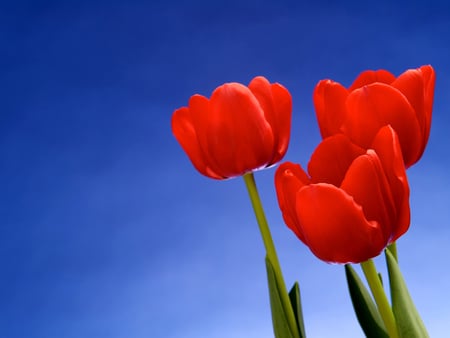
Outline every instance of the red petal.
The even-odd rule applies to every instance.
[[[348,90],[339,83],[329,80],[321,80],[316,86],[314,90],[313,97],[314,105],[322,139],[335,134],[340,133],[340,128],[345,118],[346,110],[345,102],[348,95]]]
[[[429,134],[430,124],[429,116],[427,114],[425,108],[425,86],[423,74],[420,69],[410,69],[399,76],[397,80],[392,83],[392,86],[401,91],[406,97],[415,111],[417,119],[421,128],[421,133],[420,137],[421,141],[421,151],[417,154],[417,158],[414,159],[414,163],[419,160],[425,148],[427,138]]]
[[[196,131],[192,123],[190,111],[186,106],[175,111],[172,117],[171,123],[172,125],[172,132],[179,143],[190,159],[195,168],[204,175],[216,179],[224,179],[221,175],[215,172],[211,169],[206,161],[205,156],[199,144]]]
[[[425,119],[424,138],[424,148],[428,140],[430,131],[432,116],[432,110],[434,97],[435,79],[435,73],[433,67],[429,65],[427,65],[420,67],[421,72],[422,70],[424,85],[424,93],[425,101],[424,105]]]
[[[301,228],[298,223],[296,211],[296,194],[304,185],[309,184],[309,178],[301,167],[302,166],[289,162],[285,162],[278,167],[275,174],[275,184],[278,202],[286,225],[296,234],[299,239],[305,243],[305,239]]]
[[[427,143],[431,125],[432,108],[434,95],[435,75],[433,68],[429,65],[423,66],[417,69],[412,69],[405,72],[391,85],[399,89],[407,98],[415,110],[422,132],[422,148],[417,160],[419,159],[423,152]]]
[[[424,87],[423,76],[422,72],[418,69],[410,69],[405,72],[398,77],[391,85],[396,88],[405,95],[411,105],[415,111],[420,124],[423,125],[425,116],[424,111]]]
[[[195,125],[199,135],[200,144],[205,147],[209,162],[225,177],[234,177],[266,165],[272,157],[273,145],[273,137],[271,128],[264,117],[264,113],[255,97],[247,87],[237,83],[228,83],[217,88],[213,93],[209,102],[209,110],[207,115],[198,114],[199,118],[195,120]]]
[[[372,147],[377,154],[383,167],[385,173],[390,187],[395,206],[396,214],[393,224],[392,236],[391,241],[394,241],[408,230],[410,223],[409,190],[409,187],[406,172],[403,162],[400,145],[396,133],[389,125],[380,129],[374,140]]]
[[[278,163],[284,156],[288,148],[290,137],[292,109],[292,99],[288,89],[277,83],[273,83],[271,87],[274,102],[275,112],[275,123],[273,126],[274,134],[277,135],[277,141],[275,144],[275,155],[270,164]]]
[[[370,222],[366,220],[360,206],[344,191],[332,185],[324,184],[314,184],[302,188],[297,194],[296,206],[299,221],[308,246],[315,255],[324,261],[340,263],[358,263],[378,255],[386,244],[379,226],[376,222]]]
[[[272,128],[274,139],[274,149],[273,157],[269,164],[273,164],[281,160],[287,151],[289,140],[291,123],[292,103],[291,95],[284,87],[278,84],[270,84],[266,78],[260,76],[253,79],[249,84],[249,88],[259,102],[264,112],[265,117]]]
[[[355,158],[365,153],[364,149],[359,147],[352,143],[350,141],[345,135],[339,134],[327,138],[322,141],[314,151],[308,164],[308,171],[311,177],[312,182],[316,183],[323,182],[332,184],[339,187],[350,165]]]
[[[392,83],[395,79],[395,76],[391,73],[385,70],[378,70],[376,71],[372,70],[368,70],[359,74],[357,78],[355,79],[353,83],[349,88],[349,92],[362,87],[366,85],[371,84],[376,82],[388,84]]]
[[[190,97],[189,104],[190,120],[194,129],[196,132],[199,147],[203,155],[205,161],[211,169],[213,171],[218,175],[223,178],[229,177],[224,173],[223,169],[215,163],[214,157],[209,152],[208,146],[209,140],[207,132],[209,128],[209,123],[208,119],[211,114],[210,109],[210,104],[209,100],[205,97],[197,94]]]
[[[413,163],[420,151],[421,147],[421,131],[414,110],[404,95],[397,89],[385,84],[379,83],[375,83],[356,90],[351,93],[347,100],[347,116],[342,129],[349,136],[352,141],[365,148],[369,148],[376,134],[381,127],[390,124],[397,133],[401,144],[404,161],[407,166]]]
[[[248,87],[258,101],[262,109],[263,109],[264,115],[271,126],[274,124],[275,116],[274,105],[272,96],[271,85],[267,79],[261,76],[254,78],[250,83]]]
[[[359,156],[351,165],[342,183],[341,188],[354,198],[355,202],[361,206],[366,219],[370,221],[375,221],[379,224],[384,236],[386,242],[391,238],[392,230],[396,221],[396,210],[393,197],[391,194],[389,183],[384,173],[383,168],[377,155],[373,150],[368,150],[366,155]]]

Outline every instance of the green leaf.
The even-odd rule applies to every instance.
[[[303,316],[301,303],[300,290],[298,282],[295,282],[289,293],[289,296],[290,300],[295,316],[300,336],[300,338],[305,338],[306,336],[304,326]]]
[[[385,250],[386,259],[389,276],[392,302],[392,307],[397,324],[400,337],[405,338],[425,338],[429,336],[420,316],[417,311],[409,293],[407,287],[395,258],[389,250]]]
[[[380,273],[378,273],[378,276],[382,286],[383,286],[383,281],[382,274]]]
[[[298,338],[291,331],[286,314],[286,310],[282,304],[279,285],[276,280],[275,272],[270,259],[266,256],[265,263],[266,261],[266,266],[268,281],[270,300],[273,327],[275,336],[277,338]]]
[[[353,306],[359,323],[367,338],[390,338],[386,331],[384,324],[376,306],[370,295],[370,294],[356,272],[348,263],[345,267],[347,282]]]

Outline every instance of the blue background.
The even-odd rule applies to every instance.
[[[305,165],[320,139],[312,104],[312,90],[318,81],[328,77],[348,86],[362,70],[385,68],[397,75],[410,68],[432,63],[437,75],[433,121],[429,144],[421,161],[408,171],[411,189],[412,228],[398,242],[401,267],[415,301],[432,337],[446,337],[450,313],[448,284],[450,239],[449,151],[450,5],[445,1],[243,1],[76,1],[16,1],[0,5],[0,156],[0,338],[104,337],[233,338],[272,337],[264,261],[264,250],[242,179],[212,181],[197,173],[171,134],[170,121],[173,110],[186,104],[194,92],[209,96],[216,86],[232,81],[247,84],[254,76],[262,75],[289,88],[294,102],[291,144],[285,159]],[[275,199],[272,168],[256,174],[287,284],[300,281],[307,332],[310,337],[362,337],[348,297],[343,267],[319,262],[284,225]],[[375,260],[384,274],[384,259]]]

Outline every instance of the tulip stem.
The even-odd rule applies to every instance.
[[[390,338],[399,338],[398,334],[395,318],[379,277],[374,263],[372,259],[370,259],[361,263],[362,269],[367,280],[373,296],[377,305],[378,310],[384,323],[387,330]]]
[[[387,247],[397,262],[398,262],[398,258],[396,242],[391,243],[388,247]]]
[[[299,337],[298,329],[290,300],[282,273],[278,258],[271,234],[265,215],[264,211],[258,192],[253,173],[251,172],[243,176],[249,195],[256,218],[266,251],[267,256],[273,266],[277,283],[280,287],[281,297],[281,301],[286,312],[289,326],[290,326],[290,330],[294,335],[294,337]]]

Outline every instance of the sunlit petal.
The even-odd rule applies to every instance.
[[[353,198],[341,189],[329,184],[313,184],[298,190],[296,204],[298,217],[308,246],[315,255],[324,261],[340,263],[361,262],[378,255],[385,246],[386,242],[378,223],[367,221],[361,207],[355,202]]]
[[[352,141],[365,148],[369,148],[376,134],[380,128],[386,125],[391,125],[397,133],[399,138],[405,163],[408,166],[414,163],[421,149],[420,127],[414,110],[404,95],[397,89],[385,84],[375,83],[356,90],[351,93],[347,100],[347,105],[348,113],[342,129],[349,136]]]

